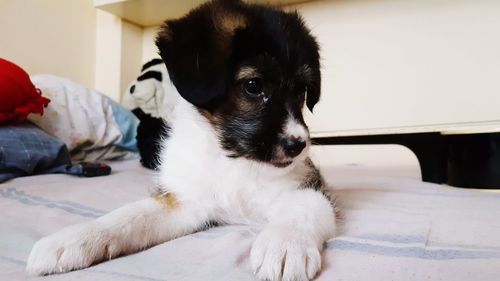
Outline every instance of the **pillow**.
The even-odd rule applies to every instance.
[[[36,89],[26,72],[21,68],[13,63],[0,58],[0,124],[15,123],[23,121],[31,113],[43,114],[43,110],[50,101],[50,100],[41,96],[40,90]]]
[[[111,160],[135,157],[137,152],[136,133],[139,121],[132,113],[101,93],[68,79],[51,75],[35,75],[30,78],[44,95],[49,97],[52,101],[47,108],[44,116],[29,115],[28,119],[50,134],[62,140],[67,146],[73,161],[86,161]]]

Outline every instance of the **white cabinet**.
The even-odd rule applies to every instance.
[[[360,0],[356,1],[320,1],[300,5],[298,9],[303,15],[320,42],[322,51],[323,78],[322,99],[315,110],[314,117],[309,118],[313,132],[334,132],[338,134],[360,134],[404,131],[479,130],[500,130],[500,1],[492,0],[426,0],[410,1],[388,0]]]

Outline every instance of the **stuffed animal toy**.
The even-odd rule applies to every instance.
[[[140,76],[130,84],[122,99],[122,105],[130,110],[133,110],[139,108],[146,114],[148,114],[154,117],[160,117],[160,110],[165,94],[162,82],[164,78],[168,76],[166,68],[161,59],[154,59],[143,65]]]
[[[48,104],[51,101],[41,95],[41,91],[34,86],[30,79],[28,74],[22,68],[11,62],[0,58],[0,124],[12,124],[24,121],[30,113],[34,113],[43,115],[44,109]]]
[[[161,59],[154,59],[143,65],[141,72],[137,79],[130,84],[122,100],[122,105],[132,111],[138,117],[140,121],[137,133],[137,143],[141,158],[142,165],[151,169],[155,169],[159,166],[157,157],[160,149],[159,141],[162,136],[168,133],[168,128],[165,120],[169,119],[178,97],[177,91],[170,81],[168,73],[165,65]]]

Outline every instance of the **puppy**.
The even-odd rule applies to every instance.
[[[178,20],[166,21],[155,40],[169,75],[180,96],[170,119],[167,137],[162,141],[161,160],[158,174],[159,192],[150,198],[126,205],[96,220],[68,227],[35,243],[27,263],[27,271],[39,275],[64,272],[87,267],[95,263],[121,255],[135,252],[205,228],[212,222],[220,224],[246,224],[263,228],[251,247],[249,264],[259,279],[266,280],[309,280],[314,278],[321,266],[321,252],[324,242],[333,237],[336,231],[336,220],[333,196],[326,191],[321,175],[309,158],[310,136],[301,114],[304,104],[311,110],[320,98],[320,77],[318,45],[298,14],[284,12],[273,8],[236,1],[215,1],[203,5]]]

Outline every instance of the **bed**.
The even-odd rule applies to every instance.
[[[336,191],[345,221],[339,235],[326,243],[323,255],[323,269],[316,280],[500,280],[500,192],[463,189],[421,182],[417,159],[404,147],[387,146],[314,146],[312,154],[330,186]],[[110,163],[114,171],[109,177],[83,178],[59,174],[22,177],[0,184],[0,280],[248,280],[255,280],[248,265],[248,255],[252,242],[259,230],[243,226],[221,226],[197,233],[162,244],[142,252],[95,265],[87,269],[40,278],[27,275],[24,271],[26,261],[33,243],[42,237],[69,225],[94,219],[126,203],[148,196],[152,186],[151,177],[152,172],[141,167],[137,159]]]

